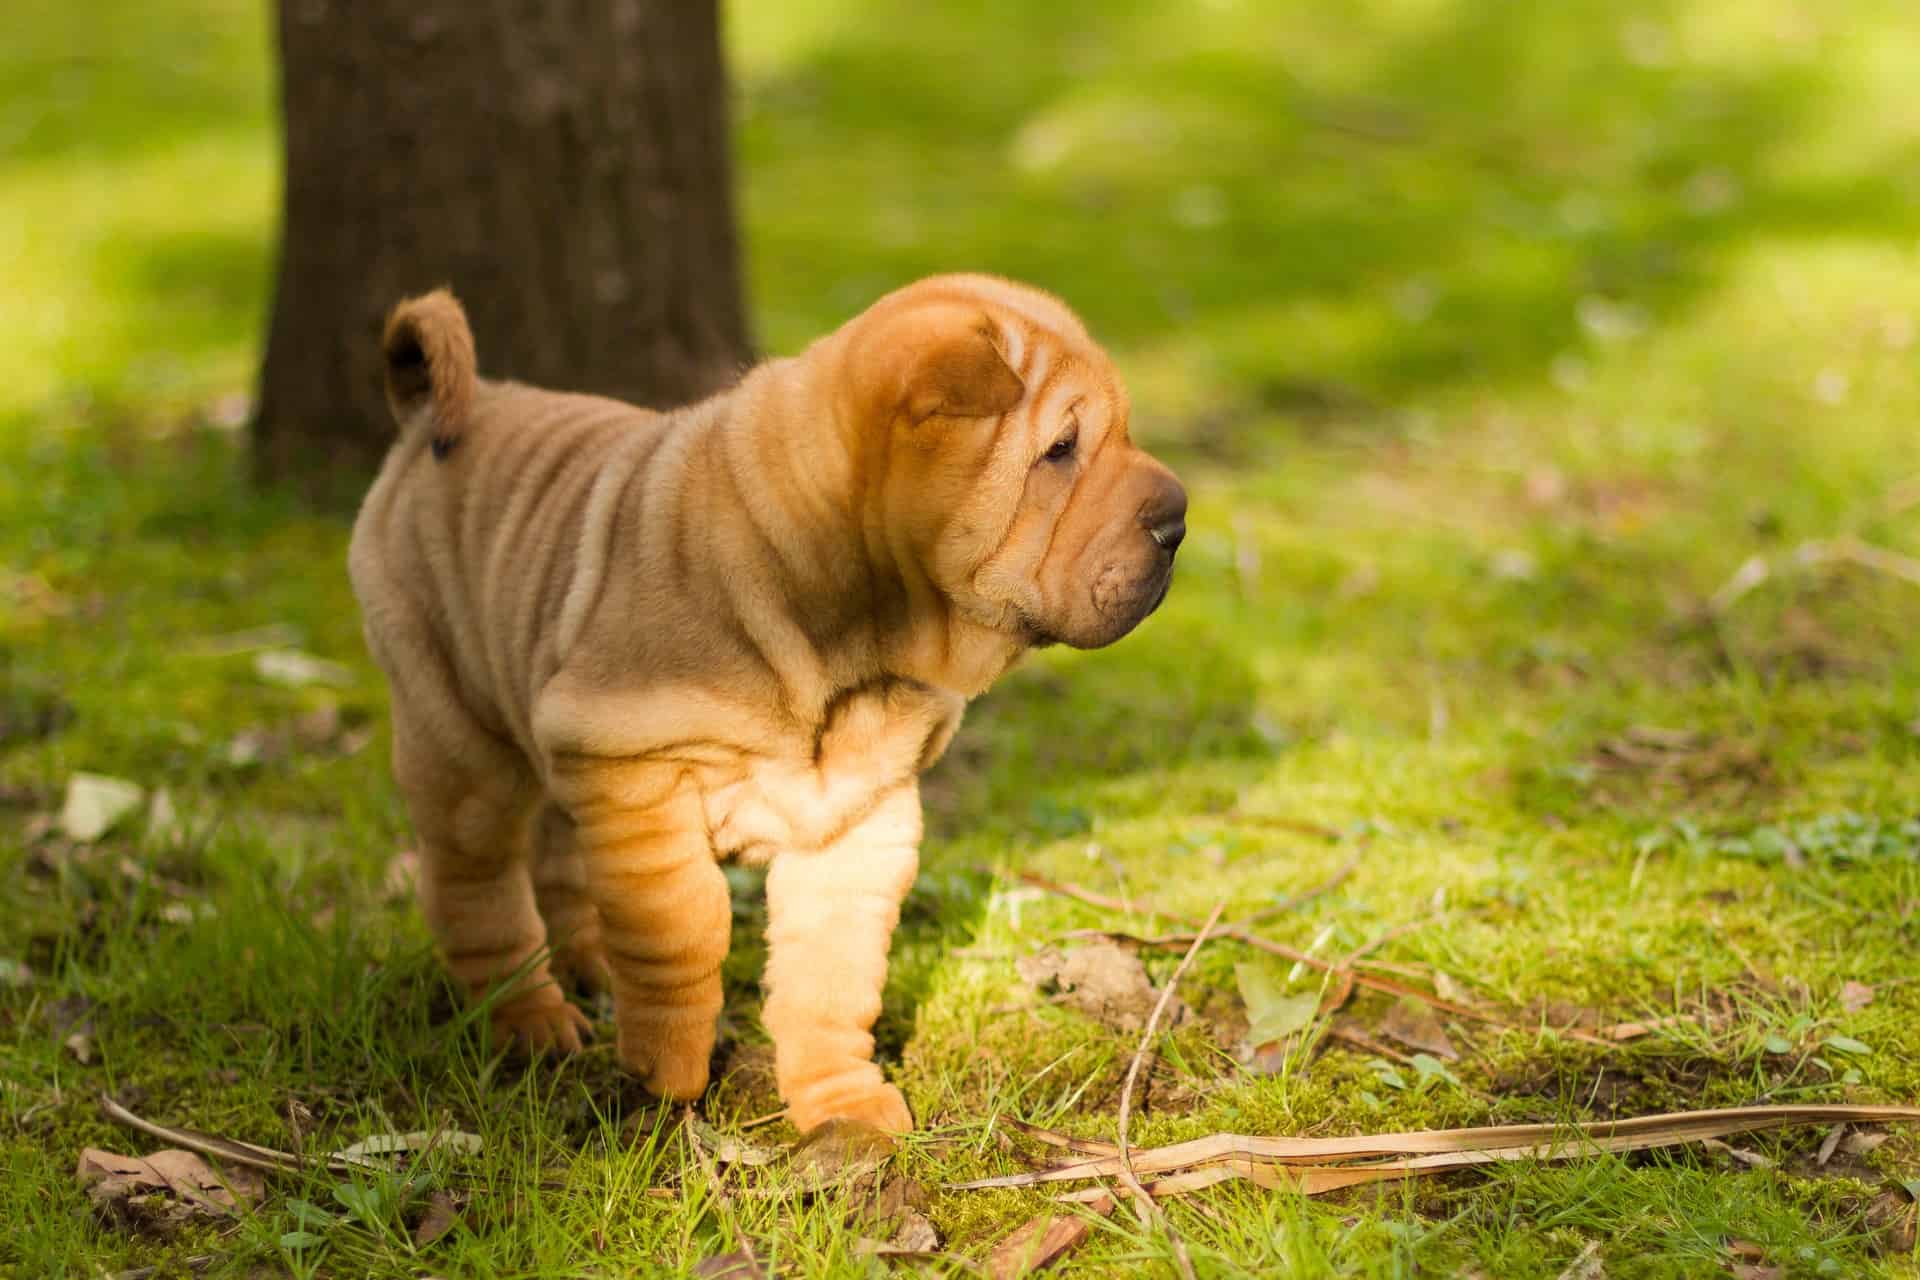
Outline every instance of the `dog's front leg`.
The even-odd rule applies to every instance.
[[[889,1132],[910,1131],[913,1119],[899,1090],[886,1082],[873,1058],[872,1027],[880,1012],[891,936],[917,870],[921,815],[916,784],[909,782],[887,795],[872,812],[824,849],[782,853],[772,861],[767,880],[770,949],[763,1020],[774,1039],[777,1083],[793,1123],[804,1132],[834,1118],[857,1120]]]
[[[554,795],[571,816],[611,975],[620,1062],[658,1097],[695,1099],[704,1091],[722,998],[720,969],[729,947],[731,918],[728,885],[713,856],[697,787],[679,769],[633,761],[575,760],[555,768]]]

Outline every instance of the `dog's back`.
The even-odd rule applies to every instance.
[[[444,668],[449,688],[492,732],[529,751],[528,709],[540,682],[555,669],[583,571],[598,576],[587,530],[622,476],[630,475],[668,438],[663,415],[597,396],[557,393],[478,378],[471,333],[459,302],[442,290],[397,305],[386,329],[387,393],[400,432],[358,514],[349,553],[349,568],[371,651],[391,679],[397,667],[415,673],[423,657]]]

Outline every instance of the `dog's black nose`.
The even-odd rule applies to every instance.
[[[1186,536],[1187,495],[1184,489],[1172,475],[1162,469],[1163,474],[1159,490],[1140,512],[1140,519],[1150,538],[1162,549],[1171,554],[1176,551]]]

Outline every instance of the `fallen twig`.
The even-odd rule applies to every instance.
[[[1030,1219],[994,1248],[987,1259],[986,1270],[992,1280],[1014,1280],[1042,1269],[1085,1240],[1092,1228],[1089,1219],[1078,1214],[1049,1211]],[[1095,1216],[1104,1217],[1111,1214],[1117,1202],[1109,1192],[1100,1189],[1095,1195],[1076,1200]]]
[[[1133,1168],[1128,1138],[1133,1094],[1141,1068],[1152,1046],[1154,1036],[1179,981],[1210,934],[1227,904],[1223,898],[1213,909],[1200,928],[1189,948],[1165,984],[1148,1020],[1126,1076],[1119,1104],[1116,1153],[1122,1185],[1132,1192],[1135,1211],[1144,1227],[1151,1218],[1157,1218],[1170,1243],[1179,1269],[1185,1280],[1194,1280],[1194,1270],[1183,1240],[1159,1210],[1156,1202],[1140,1184]]]
[[[1238,922],[1238,927],[1244,928],[1293,911],[1333,891],[1353,875],[1359,866],[1361,855],[1355,852],[1335,873],[1322,883],[1279,903],[1255,913]]]
[[[1920,1122],[1920,1106],[1784,1105],[1687,1112],[1568,1125],[1531,1124],[1365,1135],[1346,1138],[1289,1138],[1221,1134],[1130,1154],[1134,1173],[1175,1175],[1156,1182],[1160,1194],[1171,1194],[1189,1175],[1208,1174],[1192,1184],[1205,1185],[1236,1175],[1265,1186],[1314,1195],[1342,1187],[1405,1178],[1482,1164],[1525,1159],[1556,1161],[1599,1152],[1622,1152],[1679,1145],[1796,1124]],[[1121,1164],[1118,1155],[1098,1157],[1058,1168],[952,1184],[952,1190],[1018,1187],[1118,1176]]]
[[[1309,820],[1291,817],[1286,815],[1255,813],[1234,810],[1219,816],[1222,820],[1245,826],[1263,826],[1317,837],[1330,842],[1340,841],[1344,834],[1334,827]]]
[[[380,1158],[337,1152],[325,1158],[298,1155],[255,1144],[191,1129],[160,1125],[135,1114],[103,1092],[97,1097],[101,1110],[110,1120],[197,1154],[267,1172],[304,1172],[320,1168],[335,1176],[347,1177],[357,1170],[392,1171],[393,1166]],[[417,1159],[422,1158],[439,1142],[442,1131],[437,1129]],[[449,1177],[461,1177],[457,1172],[449,1172]]]
[[[1850,533],[1829,539],[1813,539],[1801,543],[1780,557],[1780,561],[1812,566],[1835,563],[1849,564],[1903,580],[1920,587],[1920,560],[1867,542]],[[1766,556],[1754,555],[1742,563],[1722,586],[1709,598],[1708,607],[1713,614],[1723,614],[1772,576],[1774,565]]]
[[[1333,1025],[1328,1027],[1326,1033],[1330,1038],[1344,1042],[1369,1053],[1388,1058],[1403,1064],[1412,1064],[1413,1056],[1353,1028]]]
[[[1077,930],[1065,936],[1075,937],[1101,936],[1117,942],[1160,948],[1189,945],[1198,939],[1221,936],[1323,972],[1339,972],[1347,967],[1345,962],[1329,961],[1255,933],[1238,925],[1225,925],[1195,933],[1143,936],[1119,930]],[[1015,873],[1024,883],[1101,908],[1159,917],[1197,928],[1199,921],[1146,903],[1113,898],[1071,882],[1054,881],[1029,871]],[[1512,1030],[1527,1030],[1521,1025],[1499,1016],[1375,974],[1354,972],[1356,985],[1389,994],[1409,997],[1456,1016]],[[1595,1044],[1613,1043],[1576,1028],[1555,1028],[1557,1033],[1567,1038]]]
[[[1083,1139],[1044,1128],[1010,1117],[998,1117],[997,1122],[1038,1142],[1082,1154],[1101,1155],[1116,1155],[1119,1149],[1115,1144],[1089,1139]]]
[[[1356,964],[1375,951],[1389,943],[1445,918],[1450,913],[1445,909],[1440,909],[1390,928],[1350,952],[1335,963],[1336,969],[1347,969]]]

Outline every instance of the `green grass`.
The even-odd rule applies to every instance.
[[[1191,482],[1193,532],[1165,610],[1111,652],[1042,654],[982,702],[928,787],[932,828],[887,995],[881,1050],[925,1125],[897,1163],[926,1186],[950,1250],[976,1258],[1044,1202],[1031,1192],[941,1192],[940,1183],[1020,1167],[993,1135],[1002,1114],[1109,1138],[1131,1040],[1063,1009],[1025,1010],[1013,960],[1078,926],[1162,927],[1023,888],[1020,869],[1200,915],[1223,897],[1238,915],[1318,882],[1358,850],[1349,881],[1267,932],[1331,957],[1429,916],[1375,953],[1519,1014],[1557,1001],[1616,1018],[1711,1010],[1716,1018],[1604,1052],[1554,1035],[1456,1027],[1458,1083],[1396,1090],[1365,1055],[1336,1044],[1258,1077],[1234,1061],[1237,945],[1203,950],[1183,992],[1206,1016],[1172,1035],[1134,1134],[1148,1144],[1212,1131],[1328,1133],[1774,1101],[1920,1101],[1920,589],[1877,572],[1797,561],[1801,543],[1845,534],[1920,555],[1913,435],[1920,416],[1920,33],[1897,0],[1650,0],[1490,6],[1469,1],[923,6],[811,2],[731,10],[746,236],[760,341],[789,351],[898,282],[941,268],[997,269],[1058,289],[1112,346],[1136,393],[1137,431]],[[300,746],[236,764],[233,739],[335,705],[348,725],[385,723],[344,575],[345,526],[245,488],[238,444],[207,412],[246,384],[266,303],[275,183],[266,13],[238,0],[103,1],[13,14],[0,63],[0,958],[0,1066],[0,1273],[32,1277],[217,1258],[205,1275],[586,1275],[679,1272],[745,1238],[804,1274],[859,1273],[845,1191],[810,1200],[721,1196],[676,1137],[654,1137],[604,1043],[569,1065],[528,1070],[487,1059],[475,1022],[449,999],[415,908],[381,888],[385,864],[409,839],[380,738],[350,756]],[[1315,1202],[1222,1186],[1169,1207],[1203,1275],[1556,1275],[1594,1241],[1609,1277],[1714,1274],[1744,1238],[1793,1275],[1915,1275],[1874,1202],[1920,1169],[1920,1136],[1901,1132],[1862,1161],[1816,1167],[1817,1131],[1739,1143],[1776,1161],[1755,1169],[1700,1150],[1478,1174]],[[481,1157],[430,1156],[427,1178],[484,1182],[462,1228],[416,1252],[390,1178],[351,1216],[328,1179],[281,1179],[232,1231],[150,1241],[95,1224],[72,1174],[80,1148],[152,1149],[93,1109],[102,1088],[154,1119],[286,1147],[288,1101],[307,1107],[310,1145],[449,1120],[486,1138]],[[177,846],[128,830],[87,854],[29,837],[76,769],[162,786],[206,828]],[[771,1111],[757,1011],[762,906],[743,877],[714,1124]],[[345,688],[284,690],[204,640],[276,622],[352,672]],[[1068,1259],[1070,1275],[1167,1266],[1168,1243],[1119,1214]],[[1718,616],[1704,603],[1753,555],[1776,573]],[[301,1199],[337,1214],[295,1251]],[[1330,826],[1337,843],[1254,820],[1262,814]],[[61,1048],[77,1021],[91,1023],[91,1065]],[[1662,762],[1646,726],[1695,735]],[[1842,1009],[1843,982],[1876,984],[1871,1006]],[[1836,1034],[1871,1048],[1854,1057],[1818,1049]]]

